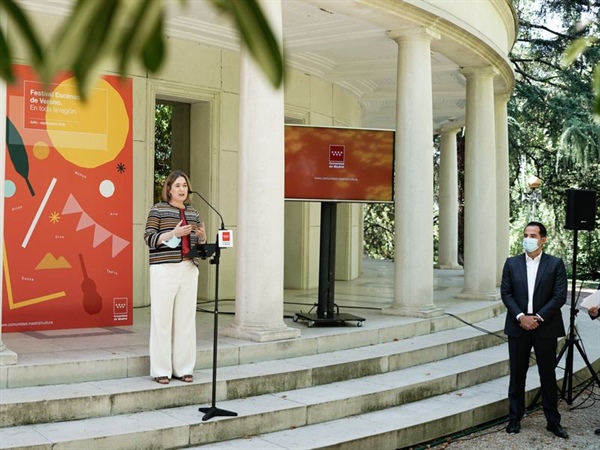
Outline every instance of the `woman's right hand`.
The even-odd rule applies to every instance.
[[[182,221],[179,221],[178,223],[173,230],[174,235],[179,238],[183,236],[189,235],[192,231],[193,228],[192,225],[182,225]]]

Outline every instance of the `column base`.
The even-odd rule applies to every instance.
[[[425,318],[430,318],[437,317],[443,315],[444,311],[442,308],[437,307],[434,305],[429,305],[422,307],[396,306],[392,306],[382,309],[381,314],[391,315],[412,317]]]
[[[497,301],[501,299],[500,292],[483,292],[463,291],[455,296],[455,298],[473,300]]]
[[[5,366],[16,365],[18,361],[18,356],[15,352],[10,350],[5,347],[1,352],[0,350],[0,366]]]
[[[444,269],[448,270],[449,269],[454,270],[463,269],[463,266],[462,266],[457,263],[452,263],[450,264],[438,264],[434,265],[434,268],[437,269]]]
[[[301,330],[284,326],[274,329],[260,329],[238,326],[233,323],[230,327],[224,328],[219,331],[220,335],[256,342],[268,342],[299,338],[301,335]]]

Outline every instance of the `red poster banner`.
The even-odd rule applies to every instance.
[[[70,74],[63,74],[48,85],[42,84],[28,66],[16,66],[18,81],[8,86],[4,223],[2,332],[132,325],[132,216],[133,208],[132,175],[132,81],[107,75],[99,80],[90,92],[87,101],[82,101],[78,94],[75,82]]]
[[[290,125],[285,126],[285,198],[289,200],[360,202],[393,202],[394,144],[394,132],[389,130],[359,129]]]

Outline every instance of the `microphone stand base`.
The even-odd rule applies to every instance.
[[[215,416],[226,417],[235,417],[239,415],[235,412],[230,411],[218,408],[216,406],[212,406],[207,408],[199,408],[199,411],[206,413],[202,418],[202,422],[208,420]]]

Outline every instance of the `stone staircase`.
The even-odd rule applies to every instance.
[[[158,385],[147,376],[147,357],[107,354],[105,359],[79,357],[73,361],[24,362],[0,371],[6,382],[0,394],[0,448],[41,449],[163,449],[171,448],[270,449],[342,448],[347,449],[401,449],[505,416],[507,409],[507,351],[502,330],[504,319],[500,302],[488,302],[488,306],[458,314],[463,321],[476,324],[478,330],[448,315],[430,319],[370,318],[365,327],[324,328],[305,333],[301,339],[266,343],[243,343],[220,347],[216,395],[216,407],[237,413],[236,417],[213,417],[205,421],[198,407],[211,407],[212,391],[211,348],[199,349],[199,366],[191,385],[174,380],[167,386]],[[532,398],[537,386],[537,377],[531,375],[528,389]],[[600,350],[596,342],[589,357],[598,364]],[[577,359],[573,370],[583,373],[586,369]]]

